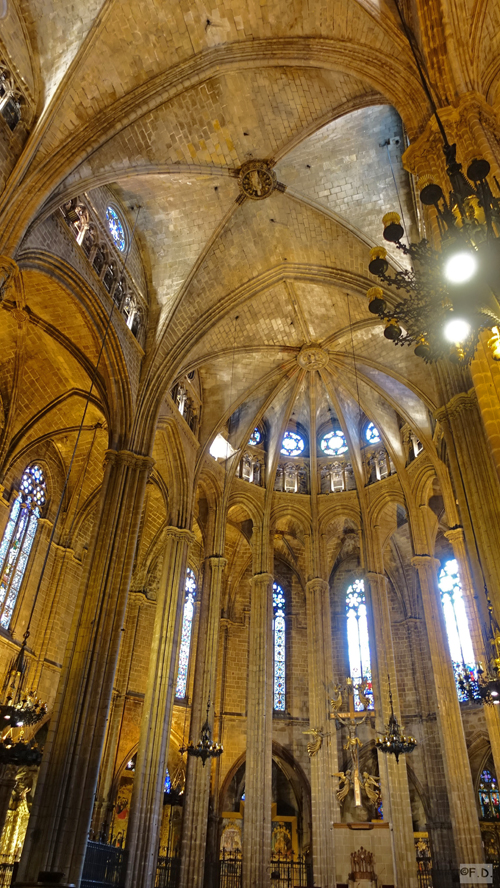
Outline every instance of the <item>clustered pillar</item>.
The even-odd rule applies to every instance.
[[[253,575],[251,594],[247,707],[247,734],[245,800],[245,817],[243,843],[243,888],[265,888],[270,885],[270,868],[272,784],[272,719],[273,707],[272,692],[273,688],[272,625],[272,591],[273,577],[267,573]]]
[[[66,883],[79,883],[83,865],[95,796],[98,774],[110,705],[141,512],[147,480],[153,461],[149,458],[126,451],[108,451],[87,576],[82,583],[72,625],[57,697],[51,719],[49,732],[19,872],[19,880],[36,884],[40,872],[59,873]]]
[[[153,884],[156,872],[162,811],[167,748],[170,735],[172,711],[175,694],[179,633],[182,616],[188,549],[194,537],[190,531],[169,526],[165,534],[163,569],[158,594],[148,673],[147,689],[144,704],[127,836],[127,864],[126,887],[133,888],[137,885],[147,888]]]

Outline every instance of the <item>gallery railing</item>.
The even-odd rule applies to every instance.
[[[88,840],[80,888],[123,888],[125,873],[125,851],[121,848]]]
[[[155,888],[177,888],[180,871],[180,857],[172,857],[158,856],[157,867],[155,881]]]

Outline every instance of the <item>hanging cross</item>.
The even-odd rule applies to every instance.
[[[368,710],[360,712],[355,710],[354,703],[354,688],[352,678],[348,676],[347,681],[347,688],[349,712],[338,712],[343,703],[342,693],[339,687],[338,692],[337,700],[331,700],[330,703],[332,710],[329,717],[334,719],[348,729],[348,738],[344,747],[350,754],[352,762],[352,772],[355,802],[356,807],[361,807],[361,784],[359,774],[359,749],[362,743],[356,735],[357,726],[363,724],[369,714]],[[360,719],[358,723],[355,720]]]

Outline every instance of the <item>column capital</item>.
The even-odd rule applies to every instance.
[[[312,579],[306,583],[306,591],[312,593],[319,593],[323,592],[328,591],[329,587],[328,582],[324,579],[316,577]]]
[[[182,528],[178,528],[174,526],[168,526],[165,530],[165,538],[175,538],[179,542],[184,542],[190,545],[195,541],[195,536],[193,532],[187,529]]]
[[[213,570],[214,569],[219,566],[223,569],[227,566],[227,560],[224,556],[218,555],[211,555],[207,557]]]
[[[426,554],[419,554],[411,557],[411,564],[418,569],[420,567],[432,566],[436,566],[440,565],[440,561],[433,556]]]
[[[138,468],[140,470],[148,470],[148,474],[152,471],[156,461],[152,457],[126,450],[117,451],[109,448],[105,453],[104,466],[108,463],[130,467]]]
[[[448,423],[450,418],[459,416],[466,411],[477,409],[478,404],[475,389],[471,389],[467,392],[461,392],[453,396],[447,404],[437,409],[434,413],[434,418],[442,424]]]
[[[367,571],[365,575],[366,579],[368,579],[371,583],[372,579],[374,581],[382,580],[387,581],[387,577],[385,573],[380,573],[376,571]]]
[[[260,584],[272,584],[274,581],[274,577],[271,573],[263,572],[261,573],[257,573],[252,576],[251,581],[252,586]]]
[[[445,538],[449,540],[452,544],[455,542],[461,542],[465,539],[464,535],[464,531],[462,526],[456,526],[444,532]]]

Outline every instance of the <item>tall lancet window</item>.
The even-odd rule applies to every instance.
[[[367,612],[363,579],[357,579],[347,588],[346,599],[347,630],[350,674],[354,688],[354,702],[356,710],[373,709],[373,697]]]
[[[4,629],[8,628],[26,568],[42,508],[46,499],[46,484],[42,469],[37,465],[32,465],[26,469],[21,479],[20,492],[13,504],[8,522],[0,546],[0,624]]]
[[[186,696],[188,672],[193,619],[194,613],[194,606],[197,588],[195,575],[192,569],[188,568],[186,573],[185,590],[185,601],[184,605],[178,671],[176,689],[176,697],[183,700]]]
[[[281,587],[277,583],[273,583],[273,642],[274,664],[274,711],[285,711],[286,681],[286,635],[285,596]]]
[[[460,686],[464,669],[472,679],[476,679],[475,659],[459,574],[456,559],[449,559],[444,564],[439,573],[438,581],[444,613],[450,652],[454,670],[458,696],[461,701],[467,700],[468,696]]]

